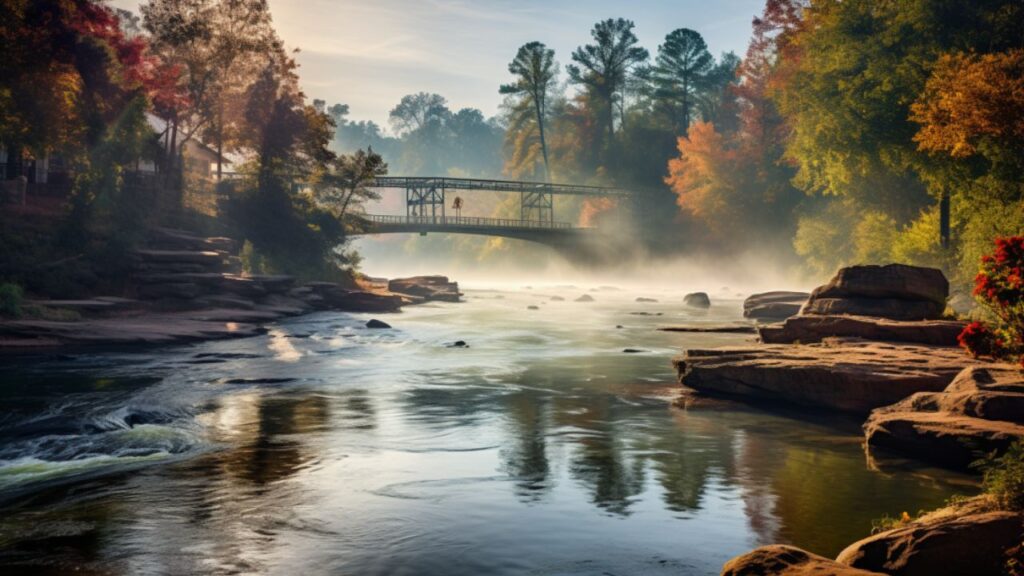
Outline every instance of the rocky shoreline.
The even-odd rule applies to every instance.
[[[980,457],[1004,453],[1014,441],[1024,440],[1024,373],[1017,367],[975,360],[957,346],[956,337],[966,323],[944,317],[949,284],[938,270],[898,265],[844,268],[827,284],[813,291],[797,311],[794,303],[801,293],[778,292],[752,296],[745,306],[745,316],[781,322],[757,326],[761,344],[739,347],[687,350],[673,360],[679,382],[690,395],[731,398],[760,405],[787,404],[818,410],[852,413],[864,417],[864,445],[870,460],[892,454],[963,470]],[[894,574],[901,575],[970,574],[979,576],[1004,574],[1009,554],[1024,542],[1024,514],[1002,509],[983,495],[913,519],[905,517],[896,526],[850,545],[834,561],[790,546],[765,546],[731,560],[723,568],[723,575]]]
[[[81,300],[32,300],[33,308],[45,311],[41,318],[0,319],[0,353],[21,353],[85,347],[183,344],[198,341],[249,337],[266,332],[265,324],[287,317],[322,311],[391,313],[400,311],[403,306],[433,301],[458,302],[462,296],[456,283],[443,276],[424,276],[390,280],[360,279],[354,287],[332,282],[297,283],[295,278],[283,275],[242,275],[235,242],[228,238],[202,238],[182,231],[158,229],[147,247],[136,251],[128,294],[115,296],[99,296]]]

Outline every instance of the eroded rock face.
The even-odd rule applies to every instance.
[[[458,283],[450,281],[447,276],[418,276],[407,278],[395,279],[388,281],[388,290],[395,293],[417,297],[429,301],[435,301],[458,302],[462,294],[459,292]]]
[[[830,282],[814,290],[800,313],[804,315],[851,315],[881,317],[896,320],[920,320],[940,318],[945,310],[949,287],[948,282],[940,270],[899,264],[892,264],[883,266],[870,265],[842,268]]]
[[[703,292],[697,292],[684,295],[684,304],[691,307],[698,308],[709,308],[711,304],[709,296]]]
[[[756,402],[781,402],[865,414],[874,409],[892,404],[917,392],[944,390],[965,366],[974,363],[958,349],[950,348],[827,339],[818,345],[767,345],[687,351],[673,361],[681,384],[706,394],[728,396]]]
[[[1016,366],[973,366],[963,370],[944,391],[917,393],[896,404],[875,410],[863,427],[869,448],[897,452],[954,468],[966,468],[983,454],[1004,452],[1013,441],[1024,438],[1024,374]]]
[[[731,560],[724,565],[721,574],[725,576],[859,576],[879,575],[879,573],[851,567],[820,556],[815,555],[795,547],[782,545],[773,545],[759,548]]]
[[[757,329],[763,343],[771,344],[794,343],[814,343],[830,337],[862,338],[866,340],[913,343],[940,346],[957,346],[957,337],[965,325],[965,322],[944,320],[897,321],[882,318],[875,318],[863,316],[822,316],[808,315],[789,318],[782,323],[761,326]]]
[[[987,510],[981,500],[973,500],[964,505],[941,509],[904,526],[875,535],[852,544],[839,554],[837,562],[856,568],[881,572],[897,576],[935,576],[940,574],[982,576],[1000,576],[1006,573],[1006,552],[1011,548],[1019,545],[1024,537],[1024,516],[1016,512]]]
[[[807,292],[774,291],[752,295],[745,300],[743,306],[744,317],[753,319],[780,320],[794,316],[799,312],[810,296]]]

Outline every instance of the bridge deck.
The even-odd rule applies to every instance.
[[[366,233],[389,231],[434,231],[457,230],[497,230],[529,232],[548,231],[559,231],[570,232],[588,230],[565,222],[555,222],[543,220],[528,220],[451,216],[362,215],[362,219],[370,224]]]
[[[634,195],[633,191],[621,188],[533,182],[464,178],[434,177],[409,177],[388,176],[376,178],[372,188],[418,189],[477,190],[487,191],[536,193],[585,196],[616,197],[628,197]]]

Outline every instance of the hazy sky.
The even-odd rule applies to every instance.
[[[520,45],[538,39],[554,49],[563,69],[575,47],[590,41],[590,30],[596,21],[614,16],[633,19],[640,42],[654,54],[667,32],[684,26],[701,32],[715,56],[731,50],[742,56],[747,46],[752,16],[761,12],[765,0],[514,0],[269,0],[276,27],[289,48],[300,48],[299,60],[302,84],[309,97],[350,104],[352,120],[371,119],[386,127],[388,111],[406,94],[419,91],[436,92],[448,98],[451,108],[477,107],[489,116],[496,113],[502,97],[497,93],[498,85],[509,80],[507,65]],[[110,0],[113,6],[137,10],[140,0]]]

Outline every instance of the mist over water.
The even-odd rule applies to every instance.
[[[7,363],[0,374],[0,494],[0,570],[60,574],[75,566],[85,573],[272,573],[437,574],[610,573],[717,574],[723,561],[760,543],[788,542],[828,556],[869,530],[871,518],[937,506],[950,495],[977,491],[965,477],[927,468],[891,473],[870,469],[861,447],[859,422],[830,415],[799,417],[719,402],[683,409],[672,405],[678,390],[669,360],[680,348],[744,343],[746,335],[658,333],[656,326],[738,321],[742,299],[719,294],[708,311],[683,308],[683,289],[668,289],[651,278],[565,282],[553,274],[542,283],[509,275],[510,289],[463,280],[466,303],[422,305],[385,318],[394,330],[365,330],[366,314],[322,313],[280,322],[262,337],[137,353],[86,354]],[[594,302],[572,302],[586,293]],[[641,295],[659,302],[635,303]],[[469,348],[449,347],[461,339]]]

